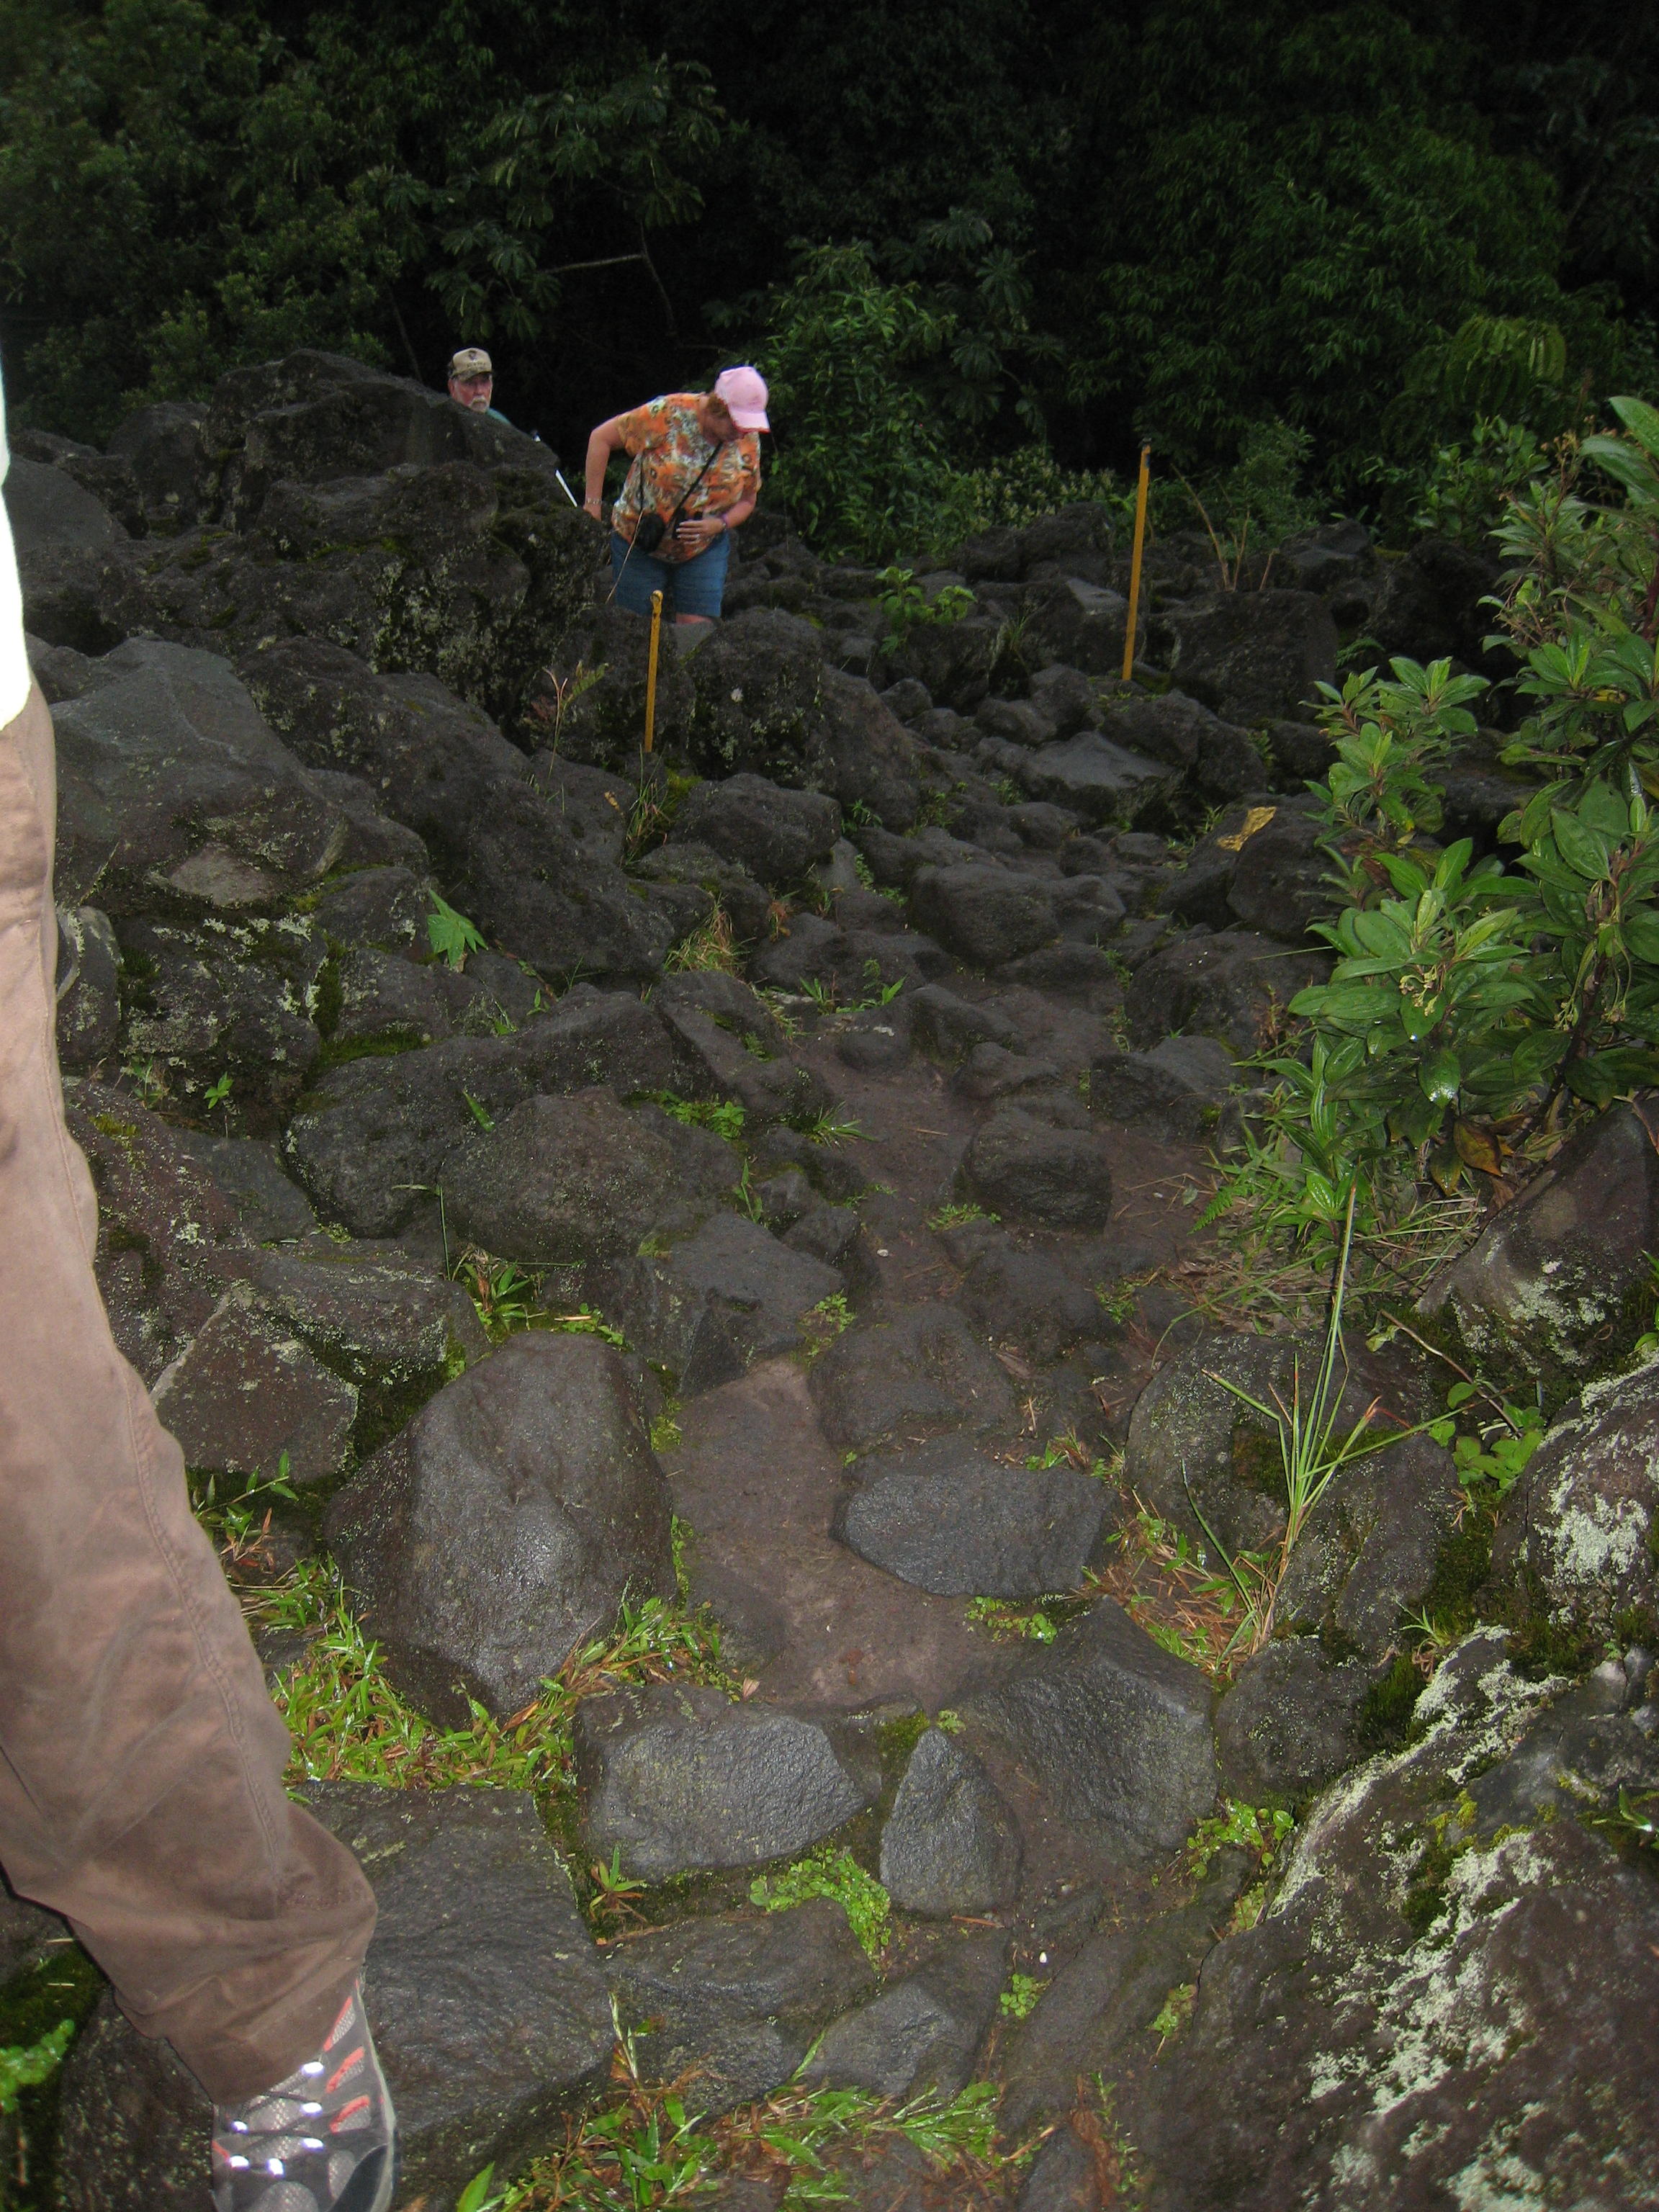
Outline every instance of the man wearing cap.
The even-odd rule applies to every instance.
[[[633,461],[611,514],[613,597],[629,612],[649,615],[653,592],[662,590],[679,623],[703,623],[719,618],[730,554],[730,533],[753,513],[761,483],[758,434],[769,429],[767,386],[757,369],[745,364],[723,371],[708,393],[670,393],[599,424],[590,435],[586,464],[586,511],[600,520],[606,465],[614,451],[627,451]]]
[[[456,351],[449,366],[447,390],[451,398],[459,404],[513,427],[505,416],[493,407],[493,367],[489,355],[482,348],[469,347]]]

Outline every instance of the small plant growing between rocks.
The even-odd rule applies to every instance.
[[[434,890],[428,891],[431,907],[427,923],[428,944],[433,956],[457,972],[464,969],[469,953],[484,949],[485,939],[474,924]]]
[[[1046,1985],[1041,1979],[1017,1972],[1011,1974],[1008,1986],[999,1996],[999,2010],[1006,2017],[1021,2021],[1029,2017],[1036,2006]]]
[[[685,1125],[708,1127],[727,1142],[736,1144],[741,1142],[746,1121],[744,1109],[736,1100],[688,1100],[670,1091],[648,1094],[663,1110]]]
[[[1000,1216],[970,1203],[953,1203],[944,1205],[926,1217],[927,1227],[937,1231],[968,1226],[981,1223],[994,1224],[1000,1223]]]
[[[750,1901],[769,1911],[786,1909],[820,1895],[841,1903],[854,1933],[872,1963],[878,1964],[886,1946],[890,1930],[890,1901],[887,1891],[846,1849],[825,1845],[775,1875],[757,1877],[750,1886]]]
[[[706,921],[671,948],[663,963],[665,972],[695,972],[714,971],[736,974],[740,963],[732,925],[724,908],[717,904]]]
[[[892,566],[878,571],[877,601],[890,627],[881,644],[884,653],[900,651],[915,629],[925,626],[950,626],[961,620],[975,606],[974,593],[961,585],[948,585],[931,598],[911,568]]]
[[[844,1293],[836,1291],[821,1301],[801,1317],[800,1330],[803,1352],[808,1364],[819,1357],[853,1322],[854,1317]]]

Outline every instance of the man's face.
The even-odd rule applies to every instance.
[[[460,404],[477,411],[488,411],[491,404],[494,376],[488,373],[451,378],[448,384],[449,396]]]

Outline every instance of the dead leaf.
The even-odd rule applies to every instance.
[[[1470,1123],[1460,1121],[1454,1127],[1453,1139],[1456,1152],[1468,1165],[1490,1176],[1498,1176],[1503,1168],[1503,1156],[1501,1147],[1489,1133]]]
[[[1216,840],[1218,848],[1237,853],[1253,836],[1270,823],[1276,815],[1277,808],[1273,806],[1257,806],[1249,809],[1243,824],[1237,831]]]

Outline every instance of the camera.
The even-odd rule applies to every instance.
[[[632,543],[635,550],[647,555],[654,554],[667,535],[667,526],[659,514],[653,513],[641,516],[637,523]]]

